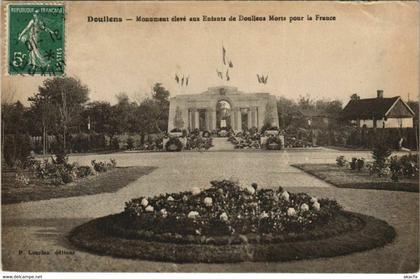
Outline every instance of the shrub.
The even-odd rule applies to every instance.
[[[4,136],[4,141],[3,156],[6,164],[10,167],[15,167],[24,163],[30,154],[31,147],[31,143],[29,135],[23,134],[10,134]]]
[[[350,166],[351,170],[356,170],[361,171],[363,168],[365,164],[365,159],[363,158],[357,158],[353,157],[351,163],[350,161]]]
[[[115,137],[112,137],[110,144],[110,149],[113,150],[119,150],[120,148],[119,144],[119,140],[118,137],[114,136]]]
[[[91,164],[96,172],[105,172],[110,170],[116,167],[117,165],[117,163],[115,159],[110,159],[110,162],[100,161],[93,160],[92,159]]]
[[[71,149],[75,152],[87,152],[90,148],[90,139],[88,134],[82,133],[80,133],[71,138]]]
[[[93,133],[91,134],[90,135],[90,150],[105,150],[106,148],[106,141],[105,136],[106,135],[97,133]]]
[[[361,171],[363,168],[365,164],[365,159],[363,158],[358,158],[356,162],[356,169],[359,171]]]
[[[16,173],[15,180],[17,182],[18,186],[23,185],[27,185],[31,182],[30,181],[29,177],[22,172],[23,171],[19,171]]]
[[[400,161],[397,156],[392,156],[390,159],[390,166],[389,166],[391,173],[391,178],[394,182],[398,182],[399,180],[399,178],[402,174],[402,166]]]
[[[344,156],[340,155],[342,156],[338,156],[336,159],[336,164],[338,167],[342,167],[346,166],[347,162],[347,161]]]
[[[411,177],[418,177],[419,174],[418,157],[417,155],[408,154],[410,155],[405,155],[400,158],[400,162],[402,166],[402,173],[404,176]]]
[[[398,182],[400,177],[404,176],[409,178],[418,177],[418,169],[419,171],[417,156],[409,154],[410,155],[405,155],[401,157],[393,156],[390,159],[389,164],[389,168],[391,172],[391,178],[394,182]]]
[[[390,148],[385,144],[378,144],[373,148],[372,155],[374,161],[378,167],[379,168],[383,168],[386,166],[386,162],[388,158],[392,153]]]
[[[202,135],[202,136],[206,138],[210,138],[211,137],[211,133],[208,131],[204,131]]]
[[[94,170],[89,166],[80,166],[76,168],[77,177],[82,178],[84,178],[95,174]]]
[[[48,184],[58,185],[73,182],[77,177],[77,165],[73,163],[74,164],[64,163],[58,163],[52,158],[51,162],[48,160],[44,160],[43,162],[39,162],[33,166],[36,176],[44,180]]]
[[[128,137],[127,140],[127,148],[128,150],[132,150],[134,147],[134,139],[132,137]]]

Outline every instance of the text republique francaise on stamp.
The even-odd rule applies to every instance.
[[[11,75],[36,75],[34,74],[53,76],[59,76],[64,74],[65,58],[65,32],[65,12],[64,5],[22,4],[10,4],[8,7],[8,73]]]

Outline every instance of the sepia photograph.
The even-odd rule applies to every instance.
[[[176,273],[294,273],[307,278],[314,274],[353,274],[361,277],[377,273],[394,275],[398,278],[418,278],[419,266],[419,3],[415,1],[278,1],[2,1],[1,6],[1,266],[3,278],[47,277],[50,272],[67,272],[55,277],[70,276],[75,272]]]

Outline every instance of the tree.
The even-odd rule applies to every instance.
[[[325,112],[333,115],[338,116],[342,110],[343,105],[341,101],[337,100],[335,100],[327,102],[327,104],[324,110]]]
[[[300,96],[298,103],[299,108],[302,109],[307,110],[314,109],[315,107],[314,101],[311,99],[309,93],[308,95],[307,93],[306,98],[304,96]]]
[[[284,130],[298,119],[303,119],[298,107],[298,106],[295,101],[288,99],[284,97],[280,97],[277,101],[277,105],[278,115],[280,125]]]
[[[1,117],[2,123],[1,121],[2,126],[1,135],[2,144],[1,148],[2,152],[2,156],[4,153],[4,149],[5,131],[9,124],[9,120],[11,111],[13,106],[12,105],[15,98],[16,93],[16,89],[13,85],[12,87],[10,84],[1,92]]]
[[[112,114],[112,105],[108,102],[96,101],[87,104],[85,109],[82,114],[83,118],[83,122],[82,125],[87,129],[90,122],[90,130],[99,133],[106,134],[110,134],[110,121]]]
[[[164,87],[163,87],[161,83],[157,83],[153,86],[152,95],[152,96],[154,103],[155,108],[151,109],[154,113],[155,121],[154,120],[156,129],[160,132],[163,130],[167,129],[168,124],[169,112],[169,100],[170,92]]]
[[[50,79],[46,79],[43,83],[43,85],[39,87],[38,92],[34,96],[29,98],[32,107],[38,108],[41,114],[40,118],[52,120],[53,130],[57,137],[62,140],[62,146],[59,151],[63,154],[67,152],[67,147],[66,138],[68,133],[68,129],[79,124],[81,112],[85,103],[88,101],[88,95],[89,91],[87,86],[83,85],[80,80],[70,77],[55,77]]]
[[[170,94],[168,90],[159,83],[156,83],[152,89],[152,98],[147,97],[143,99],[136,111],[134,115],[141,133],[143,136],[147,133],[159,133],[167,129],[168,124],[169,112],[169,98]]]
[[[11,166],[15,166],[18,161],[24,162],[29,154],[31,147],[29,136],[27,132],[28,128],[28,110],[18,101],[12,104],[2,104],[2,123],[7,123],[7,125],[2,126],[2,160],[4,159],[7,165]]]

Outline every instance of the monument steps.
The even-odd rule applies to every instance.
[[[230,151],[235,149],[233,144],[227,140],[229,138],[225,137],[223,137],[217,138],[219,137],[215,137],[212,139],[213,147],[210,148],[210,151]]]

